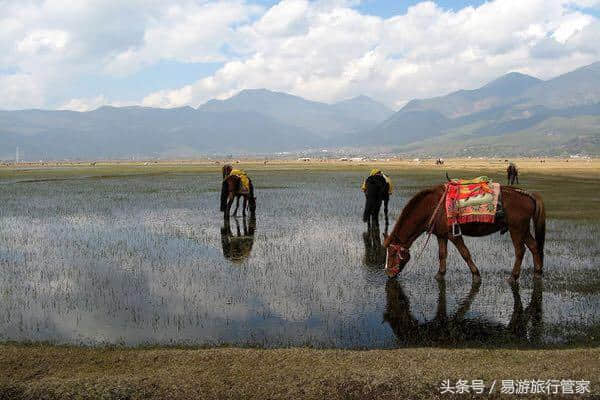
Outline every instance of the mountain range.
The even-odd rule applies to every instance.
[[[260,154],[323,148],[344,149],[350,152],[389,152],[437,156],[468,155],[555,155],[575,153],[600,154],[600,61],[548,80],[542,80],[521,73],[511,72],[477,89],[459,91],[435,98],[412,100],[396,112],[368,97],[362,96],[332,104],[312,101],[293,95],[261,89],[244,90],[226,100],[211,100],[196,109],[189,107],[166,109],[143,107],[101,107],[89,112],[34,110],[0,111],[0,159],[12,159],[17,146],[26,159],[82,159],[184,157],[231,153]]]
[[[346,142],[356,146],[387,146],[398,152],[435,155],[491,155],[496,154],[519,155],[557,155],[581,152],[600,155],[600,61],[545,81],[520,73],[509,73],[476,90],[462,90],[439,97],[421,100],[413,100],[377,127],[354,137]]]

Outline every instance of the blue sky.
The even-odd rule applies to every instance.
[[[62,0],[47,0],[33,3],[6,2],[0,19],[0,78],[0,109],[39,108],[60,108],[87,110],[106,104],[129,105],[135,104],[158,107],[197,106],[212,98],[225,98],[247,88],[264,88],[290,93],[314,100],[332,102],[365,94],[396,109],[413,98],[422,98],[445,94],[454,90],[475,88],[507,72],[518,71],[546,79],[590,63],[600,60],[600,0],[457,1],[327,0],[175,0],[163,3],[144,0],[91,2],[84,0],[61,7]]]

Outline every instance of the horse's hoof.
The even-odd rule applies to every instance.
[[[445,278],[445,274],[443,274],[439,272],[435,275],[435,279],[439,281],[443,281]]]
[[[472,278],[472,282],[475,283],[481,283],[481,279],[480,275],[473,275]]]
[[[518,276],[516,277],[512,275],[511,275],[507,278],[506,279],[509,284],[513,284],[517,283],[517,282],[519,278]]]
[[[543,276],[542,271],[534,271],[534,276],[533,274],[534,279],[541,279]]]

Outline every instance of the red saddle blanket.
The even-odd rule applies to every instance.
[[[481,177],[470,180],[466,180],[456,179],[446,184],[447,188],[446,200],[445,201],[448,224],[450,226],[457,223],[461,224],[466,223],[475,222],[494,223],[500,189],[500,184],[494,183],[486,177]]]

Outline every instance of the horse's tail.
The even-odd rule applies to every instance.
[[[535,200],[535,211],[533,219],[535,232],[535,238],[539,254],[543,263],[544,255],[544,249],[546,229],[546,216],[544,203],[542,198],[539,193],[531,193]]]
[[[220,201],[220,211],[225,213],[227,205],[228,189],[228,184],[226,179],[225,178],[222,182],[221,194]]]

